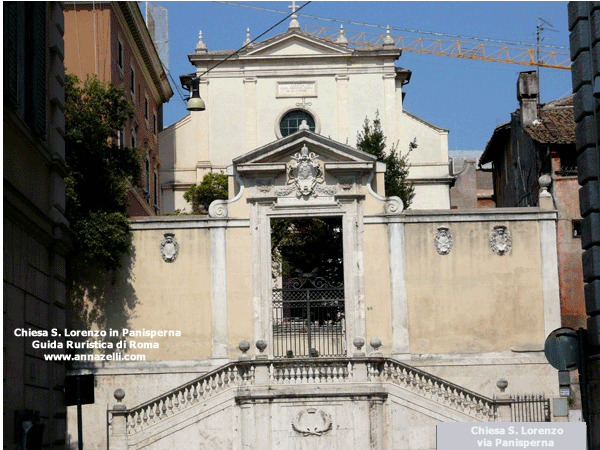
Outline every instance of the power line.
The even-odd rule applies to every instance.
[[[425,34],[430,35],[473,40],[485,42],[489,42],[532,47],[536,47],[535,43],[518,42],[487,38],[451,34],[428,31],[409,29],[389,26],[391,30],[406,32],[418,34]],[[386,26],[331,18],[326,18],[304,14],[299,14],[299,16],[315,20],[347,24],[384,29],[388,27]],[[219,3],[228,5],[237,6],[253,9],[282,14],[289,14],[285,11],[283,11],[226,1],[214,1],[214,3]],[[540,46],[547,48],[568,49],[568,47],[562,46],[556,46],[548,44],[544,44]]]
[[[290,17],[296,14],[300,10],[312,2],[310,0],[303,5],[299,7],[290,13],[284,12],[287,16],[281,20],[261,34],[221,61],[210,68],[197,77],[199,78],[212,70],[232,57],[236,55],[259,39],[270,31],[275,28]]]

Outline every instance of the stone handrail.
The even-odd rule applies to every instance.
[[[229,389],[247,386],[358,383],[390,383],[483,421],[497,421],[497,401],[481,395],[389,357],[381,356],[357,356],[340,358],[300,358],[240,360],[228,363],[181,386],[133,408],[115,407],[111,412],[125,417],[126,434],[133,435],[198,403]]]
[[[189,407],[230,388],[254,384],[254,366],[252,361],[245,362],[231,362],[217,369],[207,373],[183,385],[153,399],[126,411],[127,425],[127,434],[134,434]]]
[[[371,358],[367,363],[367,371],[369,381],[389,382],[405,388],[438,402],[488,421],[494,421],[497,417],[497,405],[495,400],[471,391],[433,375],[391,358],[382,357],[378,360]]]

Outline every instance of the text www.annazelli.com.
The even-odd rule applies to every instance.
[[[132,355],[117,353],[103,354],[44,354],[44,359],[47,361],[76,361],[80,362],[85,361],[145,361],[145,355],[141,354],[137,355],[133,354]]]

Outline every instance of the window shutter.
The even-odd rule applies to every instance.
[[[46,104],[47,106],[46,84],[47,80],[46,75],[47,70],[46,57],[47,48],[46,37],[46,15],[47,2],[34,2],[32,22],[33,24],[33,49],[34,53],[33,70],[33,82],[30,88],[33,89],[33,105],[34,109],[32,126],[35,133],[42,137],[45,137],[46,131]]]
[[[17,76],[17,66],[18,62],[17,57],[17,6],[16,2],[5,2],[3,6],[4,14],[4,19],[3,23],[4,29],[4,87],[5,100],[13,107],[16,107],[18,103]]]

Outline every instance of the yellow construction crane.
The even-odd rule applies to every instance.
[[[390,35],[397,47],[404,51],[494,62],[570,70],[570,55],[565,52],[560,52],[537,48],[527,48],[479,42],[470,42],[461,40],[418,37],[396,36]],[[375,34],[343,30],[348,43],[355,46],[366,47],[382,45],[387,34]],[[309,25],[305,25],[305,31],[327,40],[335,41],[342,31],[338,29]]]

